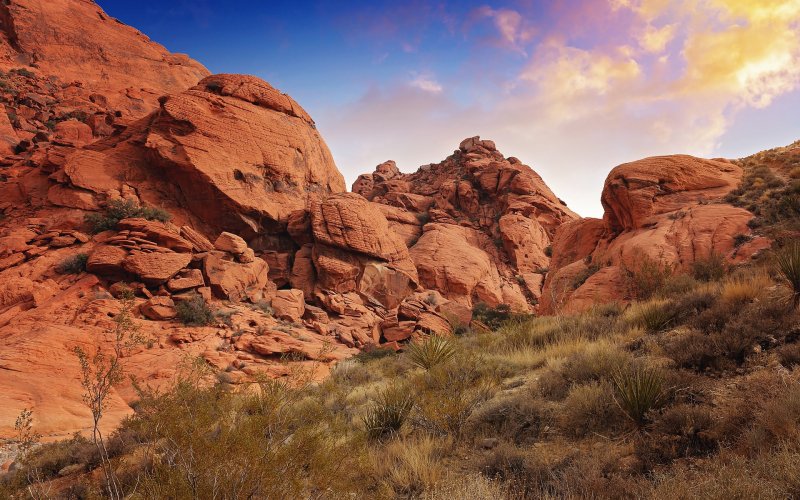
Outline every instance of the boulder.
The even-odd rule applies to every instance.
[[[277,318],[294,322],[299,322],[305,313],[305,304],[303,291],[296,289],[290,289],[288,290],[279,290],[275,292],[271,305]]]
[[[336,168],[330,153],[307,113],[292,99],[256,77],[237,75],[215,75],[202,80],[188,91],[162,99],[161,108],[148,130],[144,142],[148,157],[161,166],[169,181],[186,193],[193,193],[185,201],[188,209],[208,226],[249,238],[284,224],[292,211],[305,208],[309,195],[345,191],[343,178]]]
[[[243,254],[248,249],[248,245],[240,236],[227,232],[222,232],[214,242],[214,246],[216,250],[227,252],[237,255]]]
[[[123,264],[129,253],[123,248],[117,246],[103,245],[98,245],[90,254],[87,260],[86,268],[87,272],[106,277],[109,276],[119,276],[125,273]]]
[[[187,269],[181,271],[173,278],[167,282],[167,288],[172,292],[177,292],[190,289],[204,286],[205,284],[202,271],[198,269]]]
[[[678,210],[689,205],[721,198],[726,194],[738,186],[742,173],[741,167],[726,161],[707,160],[685,155],[673,155],[647,158],[618,166],[610,172],[605,182],[601,198],[605,211],[604,218],[610,230],[617,233],[643,227],[653,216]]]
[[[261,300],[264,296],[264,292],[268,282],[268,266],[264,260],[256,257],[252,263],[238,263],[228,259],[223,252],[209,252],[203,259],[203,272],[207,283],[216,297],[236,301],[249,299],[253,301]]]
[[[152,253],[139,253],[130,255],[123,261],[122,266],[125,270],[139,278],[140,280],[149,285],[158,285],[163,283],[173,277],[190,263],[192,258],[190,253],[175,253],[177,252],[165,253],[156,252]]]
[[[140,306],[140,310],[143,315],[149,319],[157,321],[163,321],[175,318],[177,314],[172,298],[165,296],[154,296],[146,301]]]
[[[76,147],[81,147],[93,141],[93,133],[91,127],[83,123],[76,120],[67,120],[56,123],[54,130],[54,138],[57,142],[70,145]]]

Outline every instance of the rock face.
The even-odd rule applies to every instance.
[[[603,219],[584,219],[563,225],[556,233],[552,246],[553,258],[544,286],[541,312],[571,312],[581,310],[598,303],[631,300],[632,296],[627,276],[646,262],[671,269],[675,272],[689,272],[693,263],[718,255],[732,262],[744,262],[771,243],[763,237],[750,238],[751,231],[747,224],[754,216],[749,212],[722,202],[723,197],[738,185],[742,174],[741,168],[727,161],[705,160],[684,155],[649,158],[621,165],[611,170],[601,196],[605,212]],[[741,246],[736,244],[737,238],[750,240]]]
[[[106,14],[93,0],[14,0],[0,5],[0,21],[2,25],[2,41],[0,45],[0,63],[4,70],[29,66],[33,72],[43,75],[56,75],[64,82],[81,81],[126,116],[141,116],[154,109],[159,95],[189,88],[209,72],[199,63],[182,54],[172,54],[137,30],[121,23]]]
[[[336,168],[330,153],[307,113],[294,101],[258,78],[240,75],[214,75],[203,80],[186,92],[162,99],[161,107],[145,136],[145,155],[156,160],[157,168],[184,193],[186,206],[195,216],[218,229],[224,228],[251,237],[267,228],[273,230],[285,223],[290,212],[305,207],[305,200],[310,193],[322,195],[345,190],[343,178]]]
[[[353,186],[353,191],[376,203],[380,203],[392,230],[407,243],[423,287],[440,291],[443,296],[469,307],[480,301],[494,307],[504,302],[521,311],[531,311],[540,296],[542,280],[532,275],[546,272],[550,260],[546,252],[557,227],[578,217],[549,189],[538,174],[515,158],[505,158],[491,141],[475,137],[464,140],[457,151],[441,163],[422,167],[414,174],[402,174],[391,160],[379,165],[372,174],[361,175]]]

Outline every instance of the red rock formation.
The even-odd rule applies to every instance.
[[[561,226],[553,242],[553,259],[544,286],[542,312],[581,310],[598,303],[632,299],[625,276],[645,259],[670,268],[677,272],[689,272],[693,263],[710,257],[714,254],[722,256],[732,262],[743,262],[770,245],[769,240],[758,237],[741,246],[735,244],[736,236],[749,236],[751,231],[747,224],[753,216],[750,212],[721,202],[723,197],[738,185],[742,172],[741,168],[727,161],[705,160],[684,155],[649,158],[621,165],[612,170],[606,181],[602,196],[605,212],[603,220],[585,219]]]
[[[94,99],[123,113],[126,118],[142,116],[156,108],[158,96],[188,88],[209,73],[200,63],[183,54],[172,54],[137,30],[121,23],[106,14],[93,0],[15,0],[0,4],[0,68],[6,70],[23,67],[40,76],[57,75],[62,82],[80,82],[99,96]]]
[[[352,189],[371,201],[385,205],[384,211],[393,231],[401,235],[409,247],[423,286],[440,291],[446,297],[470,307],[477,302],[485,302],[492,306],[507,303],[522,311],[530,311],[541,293],[541,273],[550,265],[546,250],[556,229],[562,224],[577,218],[549,189],[538,174],[515,158],[505,158],[491,141],[475,137],[464,140],[455,154],[438,164],[425,166],[411,174],[400,173],[393,161],[378,165],[374,173],[360,176]]]

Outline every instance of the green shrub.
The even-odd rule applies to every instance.
[[[186,325],[197,326],[207,325],[213,322],[214,318],[214,314],[207,305],[204,298],[196,293],[194,296],[187,300],[176,303],[176,310],[178,319]]]
[[[651,333],[656,333],[664,330],[671,326],[676,320],[678,316],[678,312],[672,302],[668,301],[649,301],[649,302],[633,304],[627,314],[632,325],[642,327]]]
[[[482,322],[490,328],[495,329],[499,328],[513,317],[509,304],[500,304],[494,307],[493,308],[482,302],[475,304],[473,311],[473,319]]]
[[[647,413],[664,401],[666,392],[664,384],[664,377],[660,370],[642,364],[638,364],[629,368],[621,370],[614,375],[613,380],[615,392],[615,400],[624,413],[635,423],[640,426],[645,422]]]
[[[640,255],[635,258],[637,264],[633,267],[625,267],[624,269],[630,294],[635,298],[641,300],[646,300],[662,290],[673,273],[673,270],[671,266],[655,260],[645,255]]]
[[[571,284],[573,289],[576,289],[583,285],[591,276],[598,272],[601,268],[597,263],[593,263],[588,266],[579,272],[573,279]]]
[[[57,267],[57,271],[62,274],[80,274],[86,271],[86,266],[88,259],[88,254],[84,253],[79,253],[62,260]]]
[[[15,68],[17,69],[13,69],[10,71],[22,76],[30,78],[31,78],[35,76],[35,74],[29,70],[25,68]]]
[[[391,386],[379,394],[373,404],[362,418],[367,434],[370,438],[379,439],[398,433],[409,415],[414,404],[414,400],[408,388],[400,386]]]
[[[407,345],[406,350],[409,360],[416,366],[429,370],[433,367],[447,361],[455,356],[456,350],[454,343],[449,339],[436,335],[432,335],[421,342],[414,342]]]
[[[789,289],[791,302],[794,308],[800,307],[800,244],[795,242],[790,244],[779,252],[776,256],[777,271]]]
[[[143,218],[163,222],[167,222],[171,219],[171,215],[163,209],[155,207],[144,207],[131,200],[116,199],[109,201],[103,213],[93,213],[86,215],[85,220],[90,226],[93,233],[97,233],[111,229],[115,229],[120,220],[128,218]]]
[[[692,276],[699,281],[717,281],[723,278],[727,270],[727,266],[724,258],[722,255],[712,252],[707,258],[695,260],[692,264]]]

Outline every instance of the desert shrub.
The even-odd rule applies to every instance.
[[[212,323],[214,319],[214,314],[208,306],[204,298],[198,294],[194,294],[191,298],[176,303],[175,307],[178,319],[185,325],[198,326],[203,326]]]
[[[790,244],[776,254],[776,261],[777,271],[787,287],[790,293],[790,300],[794,308],[800,307],[800,243],[795,242]]]
[[[575,275],[571,283],[572,289],[576,289],[583,285],[591,276],[598,272],[602,268],[597,263],[592,263]]]
[[[432,335],[421,342],[414,342],[407,345],[406,352],[409,359],[414,365],[428,370],[435,366],[447,361],[455,356],[456,350],[454,342],[441,336],[436,335]]]
[[[376,481],[383,484],[388,491],[383,496],[405,498],[418,498],[425,492],[432,489],[444,476],[447,469],[442,459],[448,454],[450,444],[430,436],[419,437],[392,441],[383,448],[374,451],[372,456],[373,472]]]
[[[464,431],[467,420],[475,409],[493,395],[493,388],[489,381],[485,380],[477,366],[454,359],[452,362],[438,366],[419,377],[416,383],[415,409],[412,413],[412,423],[418,428],[435,435],[461,436]]]
[[[740,304],[762,298],[764,298],[767,291],[773,284],[769,277],[764,273],[760,272],[755,274],[734,276],[726,280],[723,284],[720,293],[720,299],[733,304]]]
[[[789,384],[781,394],[766,403],[761,411],[750,427],[744,434],[741,439],[748,453],[753,454],[772,451],[780,445],[790,444],[799,449],[800,437],[800,384],[794,382]]]
[[[362,363],[366,363],[373,360],[376,360],[388,357],[392,357],[398,355],[395,351],[391,349],[385,349],[373,348],[371,349],[365,349],[359,352],[355,357],[355,359]]]
[[[701,371],[711,368],[719,368],[719,361],[720,353],[716,345],[708,335],[695,330],[688,330],[676,334],[667,339],[663,340],[662,346],[667,356],[674,360],[676,365],[683,368],[692,368]]]
[[[707,258],[697,259],[691,265],[692,276],[699,281],[717,281],[721,279],[725,276],[727,269],[727,265],[723,256],[713,251]]]
[[[84,253],[79,253],[66,258],[59,263],[57,267],[57,272],[64,274],[80,274],[86,271],[86,266],[88,259],[88,254]]]
[[[491,307],[484,303],[480,302],[473,307],[473,319],[474,319],[483,323],[492,329],[500,328],[504,323],[510,320],[513,316],[509,304],[500,304],[494,307]]]
[[[634,326],[638,326],[643,328],[650,333],[654,333],[662,331],[673,325],[679,317],[679,312],[676,308],[674,303],[670,301],[660,300],[655,300],[646,302],[633,304],[628,311],[626,315],[630,324]]]
[[[167,222],[171,219],[171,215],[163,209],[155,207],[148,207],[142,206],[131,200],[116,199],[108,202],[107,205],[102,213],[94,213],[88,214],[85,218],[93,233],[97,233],[107,230],[114,229],[120,220],[137,217],[156,221]]]
[[[569,435],[579,437],[594,433],[601,434],[618,430],[622,421],[622,416],[618,407],[614,402],[614,391],[611,384],[606,381],[594,382],[573,386],[564,400],[558,412],[558,424],[562,431]]]
[[[480,472],[490,479],[504,483],[513,493],[509,495],[505,495],[500,498],[535,498],[552,477],[550,469],[541,459],[516,447],[503,443],[494,449],[479,462]]]
[[[660,291],[659,296],[666,298],[678,298],[687,293],[695,289],[698,285],[697,279],[689,275],[680,273],[682,274],[673,274],[668,278],[665,281]]]
[[[548,257],[548,258],[552,257],[552,253],[553,249],[552,250],[552,245],[549,245],[544,248],[544,255]]]
[[[391,386],[379,394],[362,419],[366,431],[369,437],[375,439],[381,439],[398,433],[409,415],[414,403],[413,397],[405,386]]]
[[[636,257],[636,264],[632,267],[625,267],[624,270],[627,283],[630,294],[637,299],[644,300],[650,298],[661,290],[665,285],[673,273],[672,267],[645,255],[640,255]]]
[[[356,480],[355,475],[364,476],[362,447],[348,437],[347,429],[314,400],[278,381],[262,382],[255,390],[236,395],[219,385],[209,387],[196,377],[182,377],[174,388],[162,394],[145,391],[141,393],[136,413],[126,426],[144,435],[152,445],[150,465],[141,469],[137,493],[144,498],[298,498],[319,497],[323,492],[334,497],[347,497],[364,484]]]
[[[25,472],[34,471],[40,479],[44,480],[57,477],[60,470],[71,465],[82,465],[84,470],[90,470],[100,465],[101,458],[97,449],[90,440],[77,434],[70,439],[42,445],[29,451],[24,458],[22,466]]]
[[[469,418],[466,427],[466,433],[475,438],[484,437],[498,437],[516,444],[531,443],[538,440],[545,428],[552,423],[552,416],[541,399],[537,399],[530,391],[522,390],[512,394],[499,396],[488,401],[475,410]]]
[[[637,364],[618,371],[613,377],[614,399],[620,408],[636,425],[641,426],[645,421],[648,413],[663,403],[666,397],[667,390],[664,384],[664,377],[660,370],[642,363]]]
[[[706,456],[717,450],[718,444],[713,432],[714,421],[711,412],[708,407],[685,404],[680,404],[666,409],[660,414],[654,416],[651,431],[648,435],[641,436],[636,443],[636,453],[646,469],[651,469],[658,465],[668,463],[679,458]]]
[[[36,75],[33,72],[25,68],[16,68],[11,70],[11,72],[18,74],[18,75],[30,78],[32,78]]]
[[[536,389],[541,396],[550,400],[559,401],[563,400],[567,395],[571,386],[571,383],[560,370],[552,368],[548,368],[539,375],[536,385]]]
[[[591,381],[600,380],[611,380],[615,373],[632,363],[632,357],[630,353],[621,350],[614,345],[602,342],[591,344],[567,358],[561,366],[559,372],[572,384],[580,384]]]
[[[787,368],[793,368],[800,365],[800,343],[794,342],[796,343],[786,344],[777,350],[777,354],[780,364]]]

